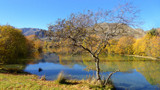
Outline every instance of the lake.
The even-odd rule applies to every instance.
[[[160,61],[155,61],[149,60],[142,58],[138,58],[129,56],[115,55],[108,55],[102,54],[100,60],[101,60],[100,63],[101,75],[106,78],[109,74],[110,73],[116,70],[120,70],[121,71],[114,74],[113,73],[112,80],[114,84],[117,89],[143,89],[147,90],[156,89],[160,89],[160,76],[159,78],[160,72]],[[24,71],[40,76],[44,76],[45,75],[47,80],[55,80],[60,72],[63,71],[65,75],[69,76],[73,79],[79,79],[77,80],[86,79],[89,75],[91,76],[95,76],[95,64],[93,60],[88,54],[80,55],[58,55],[54,53],[47,53],[39,60],[34,61],[33,63],[29,64],[25,67]],[[39,68],[43,69],[41,70],[39,72]]]

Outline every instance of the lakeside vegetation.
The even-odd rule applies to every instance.
[[[160,58],[160,29],[153,29],[151,30],[143,37],[136,39],[134,37],[128,36],[121,37],[119,40],[116,40],[114,39],[110,41],[111,43],[112,44],[108,46],[106,50],[108,50],[108,53],[113,53],[122,54],[133,55],[148,56],[158,58],[156,59]]]

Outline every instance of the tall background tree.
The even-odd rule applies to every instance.
[[[65,43],[67,44],[71,45],[70,46],[73,50],[79,48],[91,54],[91,55],[94,59],[96,67],[96,79],[101,81],[99,63],[100,61],[99,56],[102,51],[106,48],[106,46],[110,44],[109,41],[111,39],[115,38],[115,37],[127,32],[126,26],[131,26],[135,25],[137,16],[137,10],[129,4],[127,3],[123,5],[120,5],[112,10],[104,10],[92,11],[88,10],[87,12],[79,13],[75,13],[71,14],[68,18],[64,19],[58,19],[55,25],[51,25],[50,24],[49,29],[55,31],[54,36],[58,38],[59,40],[59,42],[63,42],[67,40],[69,40],[69,43]]]

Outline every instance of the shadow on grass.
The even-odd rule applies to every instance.
[[[68,78],[65,74],[64,76],[63,70],[62,73],[61,71],[57,77],[56,82],[60,84],[71,85],[75,85],[80,83],[73,80],[69,80],[69,76]]]
[[[22,71],[24,70],[12,69],[8,69],[0,68],[0,73],[9,74],[31,74],[27,72]]]
[[[66,81],[59,84],[71,85],[76,85],[80,83],[76,82],[74,82]]]

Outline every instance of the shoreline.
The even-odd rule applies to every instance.
[[[155,60],[160,60],[160,59],[154,57],[146,56],[134,55],[124,55],[126,56],[130,56],[143,58]]]

